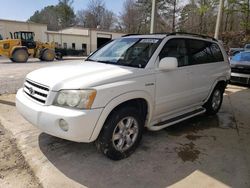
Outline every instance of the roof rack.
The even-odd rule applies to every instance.
[[[142,35],[140,34],[127,34],[122,36],[123,37],[131,36],[138,35]]]
[[[148,35],[158,35],[156,34],[160,35],[164,35],[168,36],[175,35],[186,35],[200,37],[206,39],[212,39],[214,41],[218,42],[218,40],[213,37],[212,37],[205,35],[195,33],[181,32],[174,32],[170,33],[153,33]],[[123,35],[122,37],[133,36],[138,35],[142,35],[140,34],[125,34],[127,35]]]
[[[218,42],[218,40],[213,37],[208,36],[194,33],[182,32],[172,32],[174,33],[169,33],[165,34],[168,36],[181,34],[179,35],[187,35],[199,37],[207,39],[211,39]]]

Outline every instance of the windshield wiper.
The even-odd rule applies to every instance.
[[[95,61],[93,60],[88,58],[84,61]]]

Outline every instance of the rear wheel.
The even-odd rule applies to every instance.
[[[12,56],[11,61],[19,63],[27,62],[29,56],[27,50],[23,49],[18,49],[16,50],[15,50]]]
[[[214,115],[220,110],[223,100],[224,87],[221,85],[217,85],[219,86],[216,86],[211,95],[209,99],[205,105],[204,106],[206,109],[206,113],[209,115]]]
[[[105,123],[103,128],[96,143],[98,149],[105,155],[109,158],[113,160],[120,160],[127,157],[133,153],[139,144],[142,137],[143,126],[143,122],[140,117],[138,110],[132,107],[123,107],[113,112]]]
[[[40,60],[45,61],[53,61],[55,58],[55,52],[54,51],[50,49],[46,49],[42,54]]]

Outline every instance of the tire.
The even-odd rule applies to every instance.
[[[46,49],[45,51],[44,49],[44,53],[43,51],[41,58],[40,56],[40,60],[45,61],[54,61],[55,57],[55,52],[54,51],[50,49]]]
[[[63,55],[59,52],[57,54],[56,52],[56,57],[54,57],[58,60],[62,60],[63,59]]]
[[[124,107],[116,110],[112,113],[106,121],[100,134],[96,142],[97,149],[101,151],[105,155],[109,158],[113,160],[120,160],[125,158],[131,155],[135,150],[138,146],[141,140],[144,124],[143,126],[143,121],[140,117],[140,115],[136,109],[132,107]]]
[[[206,114],[210,115],[214,115],[218,113],[217,112],[220,110],[223,100],[223,95],[225,88],[221,85],[217,85],[214,89],[208,101],[207,102],[204,106],[206,110]]]
[[[22,63],[27,62],[29,56],[27,50],[23,49],[18,49],[15,51],[14,52],[12,56],[11,61],[19,63]]]

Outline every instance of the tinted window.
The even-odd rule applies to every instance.
[[[186,44],[184,39],[172,39],[168,41],[163,48],[160,54],[160,59],[161,59],[165,57],[173,57],[177,58],[179,67],[183,66],[187,66],[188,64],[188,60]]]
[[[199,64],[208,63],[220,62],[223,61],[223,56],[218,45],[217,44],[205,41],[199,40],[188,39],[187,42],[188,49],[189,63],[191,65]]]
[[[218,45],[214,43],[213,44],[212,42],[210,47],[213,55],[215,59],[215,62],[220,62],[224,61],[224,58],[220,49]]]

